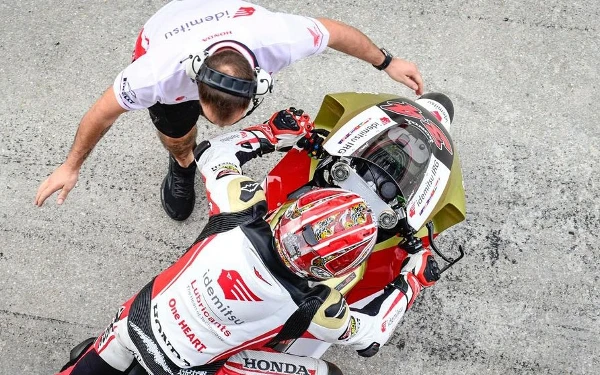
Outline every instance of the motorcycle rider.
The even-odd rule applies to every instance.
[[[265,196],[259,184],[242,174],[242,165],[250,159],[272,151],[290,148],[307,138],[312,125],[308,116],[300,111],[292,109],[275,113],[268,122],[202,142],[195,150],[196,161],[206,186],[210,214],[208,222],[199,237],[180,259],[161,273],[121,307],[108,327],[79,358],[63,367],[59,375],[103,374],[108,375],[126,373],[136,359],[150,374],[280,374],[297,373],[321,375],[342,373],[335,365],[320,359],[290,355],[273,351],[271,343],[306,336],[353,347],[361,356],[371,356],[387,341],[423,286],[431,286],[437,279],[437,267],[429,250],[409,254],[398,277],[362,309],[349,308],[340,292],[316,281],[344,275],[356,269],[371,253],[377,237],[377,224],[366,202],[354,193],[336,188],[313,189],[302,194],[289,205],[283,207],[270,224],[264,219],[266,208]]]
[[[196,169],[192,154],[197,134],[196,122],[201,114],[216,125],[230,125],[238,121],[258,105],[263,95],[271,91],[272,79],[270,75],[303,58],[319,54],[329,47],[365,61],[384,71],[393,79],[406,85],[420,95],[423,91],[422,77],[413,63],[394,57],[385,49],[380,49],[360,31],[341,22],[325,18],[312,18],[270,11],[257,5],[237,0],[223,1],[186,1],[170,1],[145,23],[136,41],[132,63],[118,74],[114,82],[82,118],[67,158],[39,187],[34,202],[40,207],[48,197],[60,190],[56,203],[62,204],[76,184],[81,166],[94,147],[120,115],[128,111],[147,108],[162,143],[170,155],[169,168],[161,188],[161,202],[168,215],[175,220],[184,220],[192,213],[195,201],[194,180]]]

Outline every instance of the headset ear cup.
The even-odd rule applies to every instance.
[[[272,92],[273,83],[273,79],[271,75],[266,71],[260,68],[256,68],[256,89],[255,98],[261,98],[265,95]]]
[[[206,51],[202,51],[198,53],[190,54],[188,58],[184,61],[185,65],[186,75],[195,82],[198,73],[207,56]]]

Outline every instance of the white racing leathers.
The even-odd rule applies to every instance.
[[[303,374],[334,374],[340,370],[322,360],[273,352],[269,347],[275,342],[305,336],[329,342],[350,345],[364,355],[386,342],[419,290],[414,276],[402,277],[397,288],[389,288],[360,311],[351,311],[341,293],[324,285],[312,285],[287,270],[274,249],[271,227],[262,219],[265,213],[265,197],[260,185],[242,174],[241,166],[244,162],[273,148],[258,132],[243,131],[226,134],[201,145],[196,159],[206,186],[210,209],[209,221],[198,239],[177,262],[161,273],[120,309],[112,323],[96,342],[94,348],[109,365],[122,371],[136,358],[150,374],[240,373]]]

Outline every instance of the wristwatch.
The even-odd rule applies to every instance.
[[[383,54],[385,58],[383,62],[379,65],[374,65],[372,66],[379,70],[383,70],[387,68],[391,62],[393,58],[393,56],[388,50],[384,48],[380,48],[380,50]]]

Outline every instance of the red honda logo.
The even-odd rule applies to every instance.
[[[420,109],[417,108],[412,105],[405,102],[389,102],[386,104],[381,106],[382,109],[395,113],[417,119],[423,119],[425,118],[422,113]]]
[[[255,8],[251,7],[240,7],[236,12],[233,17],[233,18],[246,16],[250,16],[255,12]]]
[[[231,300],[250,301],[261,301],[263,300],[253,293],[243,280],[238,272],[234,270],[222,270],[222,271],[217,281],[224,293],[225,299]]]
[[[415,209],[415,205],[414,204],[410,207],[409,212],[409,217],[411,217],[411,218],[415,215],[416,211]]]
[[[321,39],[321,34],[317,27],[313,28],[315,29],[307,28],[313,38],[313,43],[316,48],[319,44]]]

